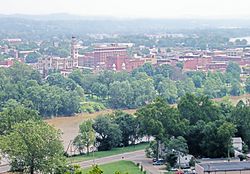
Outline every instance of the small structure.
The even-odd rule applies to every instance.
[[[186,168],[190,167],[189,162],[190,164],[191,159],[195,157],[194,156],[189,154],[185,155],[180,155],[177,160],[177,163],[180,162],[180,167],[182,168]]]
[[[196,164],[195,169],[197,173],[198,174],[250,174],[250,162],[223,162],[219,163],[204,163]]]
[[[234,137],[233,139],[232,137],[232,142],[233,148],[241,152],[243,147],[243,142],[241,137]]]

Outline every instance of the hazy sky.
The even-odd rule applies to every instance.
[[[32,14],[65,13],[68,13],[82,15],[92,15],[96,16],[103,15],[121,17],[142,17],[165,18],[201,17],[231,17],[250,16],[250,0],[0,0],[0,14],[13,14],[15,13]]]

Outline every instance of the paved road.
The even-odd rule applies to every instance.
[[[6,165],[1,165],[0,168],[0,173],[4,173],[10,170],[10,166]]]
[[[132,161],[136,163],[140,163],[143,167],[143,168],[147,170],[149,174],[160,174],[159,170],[159,166],[153,166],[152,163],[151,159],[146,158],[144,150],[140,150],[138,151],[125,153],[117,155],[106,157],[101,158],[93,160],[90,160],[76,163],[78,164],[82,167],[85,168],[90,167],[94,164],[104,164],[118,161],[123,160],[127,160]],[[6,166],[0,166],[0,173],[2,173],[6,172],[10,169],[9,166],[5,165]]]
[[[105,164],[122,160],[126,160],[135,162],[136,163],[140,163],[143,167],[143,168],[147,170],[149,174],[160,174],[159,167],[160,166],[153,166],[152,164],[152,160],[145,157],[145,153],[144,150],[140,150],[138,151],[125,153],[117,155],[101,158],[93,160],[85,161],[78,163],[81,167],[85,168],[90,167],[94,164],[100,164],[98,165]]]

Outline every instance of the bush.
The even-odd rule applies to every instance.
[[[106,109],[104,105],[102,103],[92,102],[85,102],[81,107],[81,112],[90,113],[92,113]]]

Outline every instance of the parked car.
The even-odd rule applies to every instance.
[[[157,158],[153,158],[153,160],[151,161],[156,162],[157,160]],[[161,158],[159,158],[158,161],[163,161],[163,159]]]
[[[181,170],[179,170],[174,173],[176,174],[186,174]]]
[[[159,160],[155,162],[154,161],[153,165],[163,165],[164,163],[164,161],[163,160]]]

